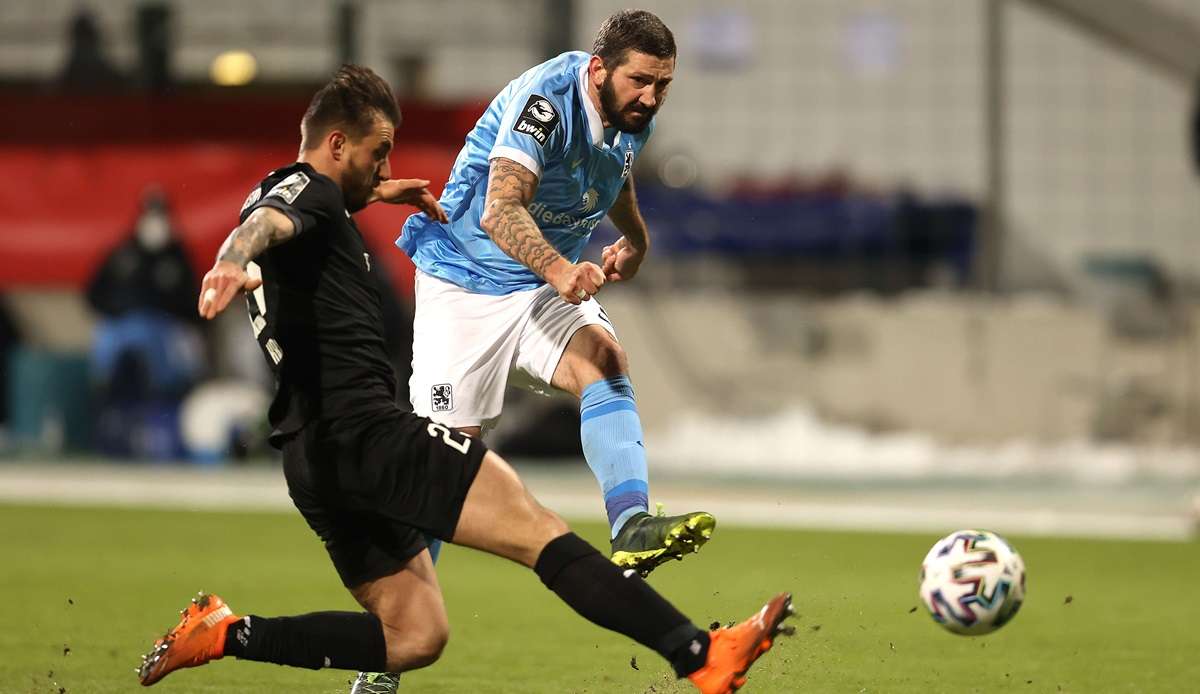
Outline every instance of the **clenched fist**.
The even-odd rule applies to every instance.
[[[571,263],[564,258],[557,262],[547,271],[546,279],[557,291],[559,295],[564,301],[576,305],[588,300],[599,291],[600,287],[605,283],[605,275],[599,266],[591,262]]]

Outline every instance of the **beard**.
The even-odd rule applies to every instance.
[[[348,186],[343,196],[347,211],[353,214],[365,208],[372,193],[375,187],[381,180],[372,173],[369,179],[365,179],[359,184],[352,187]]]
[[[653,108],[648,109],[642,106],[636,99],[622,108],[618,103],[610,72],[606,77],[599,90],[600,100],[604,118],[621,132],[633,134],[641,133],[649,124],[658,109],[657,105]]]

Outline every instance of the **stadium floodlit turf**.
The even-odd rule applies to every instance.
[[[920,608],[915,592],[919,561],[938,535],[869,534],[720,528],[702,554],[659,568],[650,581],[698,622],[742,620],[777,590],[792,590],[798,612],[796,637],[784,640],[756,666],[746,692],[1192,692],[1200,681],[1200,609],[1195,598],[1200,559],[1197,544],[1010,538],[1025,558],[1029,571],[1027,604],[1011,624],[991,636],[970,638],[945,634]],[[189,597],[200,589],[221,593],[237,611],[271,615],[353,607],[317,541],[297,514],[246,514],[0,506],[0,693],[137,692],[134,667],[155,637],[172,624]],[[450,547],[444,554],[439,571],[453,628],[449,646],[439,664],[408,676],[402,691],[517,693],[687,692],[655,654],[617,635],[592,627],[565,608],[527,570],[475,552]],[[230,660],[173,674],[154,688],[161,692],[345,692],[348,672],[301,670]],[[591,541],[603,540],[603,527],[581,526]]]

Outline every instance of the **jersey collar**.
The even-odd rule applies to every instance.
[[[578,78],[580,93],[588,123],[592,144],[596,147],[604,147],[604,129],[602,119],[590,98],[588,87],[588,63],[585,62],[580,68]]]

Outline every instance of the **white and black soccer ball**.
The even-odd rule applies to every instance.
[[[1026,583],[1024,562],[1014,548],[1000,536],[990,531],[966,529],[954,532],[936,542],[923,560],[920,577],[920,597],[934,620],[949,631],[964,635],[981,635],[995,631],[1012,619],[1024,601]]]

